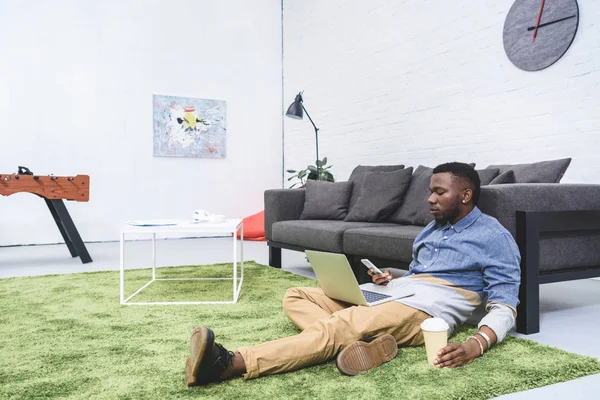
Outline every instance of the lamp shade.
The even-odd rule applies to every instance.
[[[302,119],[303,117],[303,111],[302,102],[303,100],[301,94],[299,93],[296,97],[294,101],[289,107],[286,113],[286,116],[295,119]]]

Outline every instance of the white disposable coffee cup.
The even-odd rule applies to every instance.
[[[421,325],[422,332],[424,337],[427,356],[427,360],[430,365],[433,365],[433,361],[438,357],[436,353],[447,345],[447,338],[449,326],[442,318],[427,318]]]

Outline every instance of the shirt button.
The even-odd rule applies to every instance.
[[[445,236],[442,238],[446,239],[449,237]]]
[[[435,252],[438,252],[438,249],[436,247]]]
[[[424,269],[427,269],[429,267],[426,265],[424,265]]]

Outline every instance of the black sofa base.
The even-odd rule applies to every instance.
[[[600,277],[600,259],[598,265],[593,266],[552,271],[540,271],[540,234],[550,232],[589,231],[595,231],[600,230],[600,211],[516,211],[516,241],[521,253],[521,283],[519,293],[520,304],[517,308],[517,332],[525,334],[531,334],[540,332],[539,305],[539,284]]]

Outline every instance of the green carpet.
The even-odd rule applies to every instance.
[[[486,399],[503,394],[542,386],[600,372],[600,362],[593,358],[579,356],[529,341],[510,337],[470,365],[456,369],[434,369],[427,364],[424,348],[400,349],[396,359],[371,372],[355,377],[341,376],[332,362],[295,372],[247,381],[238,379],[205,387],[187,389],[184,382],[184,364],[189,351],[189,335],[196,325],[205,325],[214,329],[218,340],[230,349],[298,333],[282,312],[281,301],[286,288],[296,286],[316,286],[315,281],[248,261],[239,303],[232,305],[173,306],[120,306],[119,301],[119,272],[86,273],[0,280],[0,398],[132,399],[212,398],[217,399],[286,398],[308,399],[344,398],[403,399]],[[172,281],[151,284],[140,296],[139,300],[227,300],[226,294],[231,295],[231,284],[223,281]],[[223,265],[219,266],[160,268],[160,277],[205,276],[227,276],[232,270]],[[127,290],[130,295],[150,278],[150,270],[127,271]],[[462,341],[475,330],[471,328],[459,331],[451,341]]]

